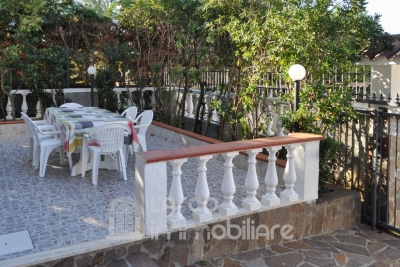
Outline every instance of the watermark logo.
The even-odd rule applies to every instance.
[[[109,219],[109,236],[124,234],[128,233],[132,233],[140,230],[140,213],[139,206],[134,198],[126,197],[120,197],[122,198],[117,198],[113,200],[110,204],[108,213]]]
[[[278,224],[268,226],[264,224],[260,224],[256,225],[255,221],[247,218],[239,222],[233,223],[229,217],[222,223],[212,224],[211,229],[209,225],[195,226],[197,230],[194,238],[199,239],[201,235],[208,240],[215,239],[228,239],[235,240],[239,239],[246,240],[258,240],[262,238],[269,240],[274,240],[278,234],[282,239],[290,240],[294,238],[294,226],[290,224],[286,224],[282,225]],[[140,210],[136,200],[129,197],[121,197],[113,200],[109,207],[109,236],[133,233],[142,230],[140,226],[141,220]],[[159,212],[165,213],[168,209],[172,210],[175,206],[173,198],[168,198],[169,205],[164,201],[156,197],[150,200],[150,212],[158,213]],[[167,239],[171,238],[171,232],[167,230],[166,225],[157,221],[152,221],[145,227],[150,227],[150,232],[153,233],[152,238],[157,239],[161,233],[167,233]],[[188,201],[189,210],[192,212],[200,212],[202,208],[198,205],[199,199],[193,198]],[[218,210],[218,202],[216,198],[209,198],[208,203],[211,203],[209,210],[211,212]],[[187,240],[189,229],[179,230],[178,238],[181,240]]]

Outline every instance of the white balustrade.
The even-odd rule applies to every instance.
[[[233,202],[233,196],[236,190],[235,182],[233,177],[232,166],[233,168],[232,159],[240,152],[231,152],[227,153],[224,153],[223,156],[225,160],[225,164],[224,165],[225,169],[224,176],[221,188],[223,194],[224,202],[218,206],[218,212],[225,216],[230,216],[234,215],[238,213],[238,208]]]
[[[283,178],[285,182],[285,186],[286,188],[280,195],[282,201],[289,202],[293,202],[298,200],[299,198],[298,194],[295,192],[293,188],[297,178],[296,175],[294,160],[294,150],[301,145],[298,144],[295,144],[286,146],[288,152],[287,155],[287,159],[285,171]]]
[[[257,190],[259,186],[258,178],[256,170],[256,155],[263,150],[260,148],[258,149],[247,150],[248,156],[248,167],[246,179],[245,183],[245,187],[247,191],[247,196],[242,202],[243,207],[251,211],[260,209],[261,207],[261,203],[256,197]]]
[[[268,164],[268,168],[265,177],[265,182],[267,189],[267,194],[263,195],[261,200],[263,204],[264,204],[269,207],[275,206],[279,204],[280,204],[280,199],[276,194],[276,187],[278,184],[278,179],[276,167],[276,157],[275,155],[277,151],[278,151],[280,147],[275,146],[268,148],[269,155],[268,158],[269,163]]]
[[[187,159],[179,159],[175,160],[172,160],[171,163],[173,167],[173,172],[172,170],[173,178],[169,196],[170,200],[171,208],[171,213],[168,217],[168,224],[173,228],[181,227],[186,225],[186,220],[181,212],[181,206],[184,200],[184,198],[181,181],[181,173],[182,175],[181,167],[183,163],[187,161]]]
[[[228,217],[282,205],[291,205],[292,202],[317,200],[318,196],[318,175],[319,141],[323,137],[303,133],[280,137],[279,142],[288,149],[286,168],[283,177],[286,189],[278,195],[276,191],[278,184],[278,174],[276,166],[276,153],[282,146],[274,146],[274,137],[264,139],[241,141],[235,150],[234,142],[232,142],[232,151],[226,152],[226,143],[205,145],[201,150],[196,150],[190,147],[182,148],[178,151],[170,151],[170,161],[173,167],[171,188],[169,194],[169,200],[171,204],[171,211],[168,216],[164,203],[167,198],[167,169],[165,160],[158,161],[157,153],[152,156],[143,152],[136,155],[135,178],[136,196],[142,215],[140,229],[147,235],[166,233],[168,224],[170,229],[193,227],[212,221],[220,220],[221,216]],[[185,196],[183,192],[181,177],[183,164],[189,158],[197,158],[197,172],[191,175],[197,175],[197,182],[194,194],[198,205],[195,209],[191,206],[193,199],[188,201],[189,208],[192,212],[193,219],[185,218],[181,211]],[[218,199],[224,198],[218,205],[218,212],[212,212],[207,206],[210,200],[210,190],[209,186],[210,180],[207,180],[207,162],[212,159],[214,154],[222,155],[224,162],[216,163],[224,166],[224,173],[221,190],[213,191],[213,195]],[[238,152],[242,150],[246,150],[248,155],[247,162],[247,173],[246,180],[243,185],[246,190],[246,196],[236,195],[236,186],[233,174],[233,158],[236,163],[243,160],[245,156]],[[262,196],[261,201],[256,197],[259,186],[259,178],[256,170],[261,170],[263,164],[268,164],[265,176],[266,193]],[[256,159],[256,156],[263,148],[267,148],[269,152],[268,163]],[[233,201],[234,197],[242,198],[241,201],[243,208],[236,206]],[[180,159],[180,153],[184,154],[186,158]],[[213,175],[213,180],[218,178]]]
[[[196,187],[195,191],[195,195],[198,205],[197,209],[192,211],[193,219],[197,222],[204,222],[208,221],[212,219],[212,214],[209,210],[207,206],[208,201],[210,194],[207,181],[206,170],[207,170],[206,165],[207,161],[213,157],[211,154],[206,156],[202,156],[197,158],[198,166],[197,171],[198,169],[198,178]]]

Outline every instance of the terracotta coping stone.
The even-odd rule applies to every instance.
[[[177,132],[184,135],[212,144],[224,143],[223,141],[205,136],[186,130],[179,128],[153,120],[152,123],[153,124],[160,127],[167,129],[171,131]],[[256,159],[260,161],[268,162],[268,156],[263,154],[258,153],[260,154],[257,154]],[[277,159],[276,161],[276,165],[280,167],[285,168],[286,165],[286,161],[281,159]],[[239,152],[244,155],[248,156],[247,152],[243,151]]]
[[[6,121],[8,120],[4,121],[0,121],[0,125],[15,124],[19,124],[24,123],[24,120],[22,119],[20,120],[12,120]]]
[[[283,136],[271,138],[263,138],[248,140],[229,142],[224,142],[207,137],[202,136],[191,132],[158,122],[154,121],[151,124],[164,128],[198,139],[211,143],[211,145],[195,146],[173,149],[166,151],[162,150],[142,152],[136,153],[139,155],[148,163],[152,163],[177,159],[199,157],[199,156],[219,154],[235,151],[243,151],[251,149],[285,145],[299,143],[303,143],[322,140],[323,136],[306,133],[295,133],[288,136]]]

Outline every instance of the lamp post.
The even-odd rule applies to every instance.
[[[298,64],[294,64],[296,65],[291,66],[289,70],[289,75],[292,80],[295,81],[296,86],[295,87],[294,106],[294,111],[297,111],[299,107],[299,96],[300,84],[301,80],[305,77],[306,73],[305,69],[302,65]],[[298,132],[299,130],[299,122],[297,121],[294,126],[294,132]]]
[[[87,70],[88,74],[90,75],[91,89],[91,105],[93,108],[94,104],[94,75],[96,72],[96,68],[94,66],[90,66]]]

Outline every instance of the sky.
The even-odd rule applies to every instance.
[[[400,23],[398,23],[398,19],[400,10],[400,0],[367,0],[368,3],[367,6],[368,13],[372,15],[375,13],[381,14],[381,24],[386,32],[388,32],[391,34],[400,34]]]

